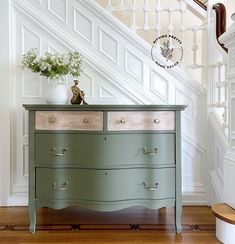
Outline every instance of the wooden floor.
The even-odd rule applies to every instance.
[[[212,244],[220,243],[215,236],[215,218],[212,213],[210,207],[205,207],[189,206],[183,208],[183,216],[182,220],[183,230],[181,234],[175,234],[173,209],[148,210],[143,208],[131,208],[120,211],[105,213],[76,208],[69,208],[61,210],[54,210],[46,208],[37,210],[37,230],[35,234],[28,233],[28,215],[26,207],[6,207],[0,208],[0,243],[22,244],[39,243],[57,243],[61,244],[74,243],[93,243],[97,244],[102,243],[104,244],[113,243],[117,244],[122,243],[126,244],[135,243],[156,244],[173,243],[196,244]]]

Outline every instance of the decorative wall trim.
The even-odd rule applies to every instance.
[[[151,91],[156,94],[156,95],[161,97],[164,101],[164,102],[168,103],[169,97],[169,81],[160,74],[158,73],[153,69],[151,69],[150,87]],[[159,88],[160,85],[160,90]],[[154,79],[155,78],[157,79]]]
[[[74,8],[74,12],[73,10],[74,18],[73,16],[74,20],[73,27],[74,31],[78,34],[90,44],[93,45],[93,21],[91,20],[82,13],[75,7]],[[86,35],[84,31],[83,30],[79,30],[77,26],[78,14],[80,15],[80,19],[83,18],[83,28],[85,28],[84,25],[88,25],[86,27],[86,32],[88,27],[90,29],[89,34],[90,35]]]
[[[210,124],[214,131],[216,131],[216,135],[221,143],[222,143],[223,148],[228,148],[229,146],[227,138],[225,136],[222,131],[222,124],[221,120],[215,112],[212,112],[208,114],[208,119],[210,123]]]
[[[190,123],[195,123],[195,105],[193,100],[186,94],[183,91],[179,90],[176,86],[175,95],[175,100],[176,104],[187,104],[188,106],[186,111],[183,115],[184,117],[188,119]]]
[[[217,171],[213,171],[211,172],[210,173],[210,182],[216,194],[216,195],[220,202],[224,202],[223,191],[223,186],[221,182],[221,178],[218,172]]]
[[[100,85],[99,88],[99,97],[103,99],[113,99],[117,100],[117,98],[106,89]]]
[[[102,53],[112,61],[116,64],[119,64],[119,41],[113,38],[110,34],[100,27],[99,28],[99,49],[101,53]],[[115,49],[115,53],[116,57],[112,57],[112,54],[109,53],[109,50],[113,50],[112,49],[110,45],[112,44],[114,51]],[[105,37],[106,35],[106,39],[107,43],[105,43]],[[117,47],[114,47],[115,46]]]
[[[125,50],[125,69],[133,78],[138,80],[141,83],[143,83],[143,61],[133,53],[130,50],[126,49]]]
[[[64,18],[59,15],[59,14],[54,11],[56,10],[53,10],[52,6],[52,2],[53,0],[47,0],[48,2],[48,11],[52,13],[55,17],[65,24],[67,25],[67,0],[54,0],[55,1],[57,2],[57,5],[59,1],[63,1],[65,5],[64,12],[64,16],[65,14]]]
[[[26,37],[27,33],[32,36],[36,39],[38,39],[38,47],[37,47],[39,50],[39,54],[41,50],[41,38],[36,34],[34,30],[30,29],[30,27],[25,24],[23,24],[21,25],[22,39],[22,54],[26,53],[28,51],[27,48],[26,42],[27,38]]]
[[[90,76],[88,72],[84,71],[81,75],[83,79],[81,80],[84,82],[80,82],[81,88],[82,86],[85,91],[86,91],[85,95],[86,99],[87,97],[88,99],[93,97],[94,93],[94,79]]]

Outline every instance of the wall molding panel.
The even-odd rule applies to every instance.
[[[107,32],[101,28],[100,29],[99,33],[100,37],[100,46],[99,44],[100,52],[101,52],[114,62],[115,64],[119,64],[119,41],[114,38]]]
[[[144,75],[143,73],[144,65],[142,59],[141,59],[135,54],[131,51],[127,49],[125,51],[125,69],[133,78],[137,80],[141,83],[143,83],[143,79]]]
[[[86,16],[80,11],[74,7],[74,19],[73,24],[74,22],[74,28],[73,28],[76,33],[77,33],[89,43],[92,45],[93,45],[93,21]]]
[[[152,92],[158,96],[160,96],[166,104],[167,102],[168,104],[169,96],[169,83],[166,78],[157,73],[153,70],[151,70],[151,78],[150,82],[151,82],[150,86],[151,92]]]
[[[12,122],[12,138],[14,142],[12,146],[11,197],[9,201],[9,205],[16,205],[20,203],[27,203],[28,172],[27,115],[22,107],[22,103],[44,103],[45,79],[21,70],[20,65],[22,54],[31,48],[38,48],[41,54],[47,51],[56,53],[77,50],[84,56],[85,65],[84,71],[79,78],[79,85],[86,95],[86,99],[89,104],[115,104],[173,104],[173,103],[189,105],[182,117],[182,137],[183,179],[183,195],[185,204],[206,203],[206,192],[207,188],[205,176],[206,153],[205,144],[205,132],[197,128],[202,128],[205,118],[205,111],[200,110],[201,106],[205,101],[205,94],[204,90],[179,69],[166,71],[159,67],[151,60],[150,47],[114,18],[108,14],[98,5],[94,1],[68,0],[45,0],[41,1],[21,0],[11,0],[12,8],[15,18],[11,28],[15,34],[11,44],[14,48],[13,59],[16,60]],[[71,86],[73,82],[72,78],[67,78],[69,96],[71,96]]]
[[[65,24],[67,24],[67,0],[47,0],[48,2],[48,11],[54,15],[57,18]]]

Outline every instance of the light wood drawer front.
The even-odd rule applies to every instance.
[[[38,166],[51,166],[55,167],[59,166],[78,165],[82,167],[92,168],[103,167],[126,167],[127,165],[134,166],[144,165],[145,166],[175,164],[175,135],[170,133],[166,134],[104,134],[106,135],[98,134],[84,133],[80,134],[72,133],[55,133],[51,134],[43,133],[37,133],[35,139],[35,145],[37,149],[35,153],[35,161]]]
[[[103,112],[89,111],[36,111],[36,119],[35,117],[36,123],[36,130],[82,130],[92,131],[90,130],[98,131],[102,131],[103,129]]]
[[[155,169],[129,169],[107,170],[70,169],[59,169],[37,168],[36,171],[36,198],[51,199],[73,199],[80,200],[103,201],[115,201],[137,199],[156,199],[175,198],[175,168]]]
[[[173,111],[158,111],[160,112],[152,111],[140,111],[135,112],[108,112],[108,130],[110,131],[137,130],[174,130],[175,128],[175,112]]]

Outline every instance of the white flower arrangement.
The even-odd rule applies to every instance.
[[[67,54],[52,54],[47,52],[44,56],[38,57],[37,49],[31,49],[23,56],[22,63],[23,68],[27,68],[34,73],[39,73],[39,75],[44,76],[48,78],[50,82],[57,84],[64,84],[64,77],[67,75],[71,75],[75,78],[79,77],[82,70],[83,58],[81,54],[77,52],[70,52]]]

